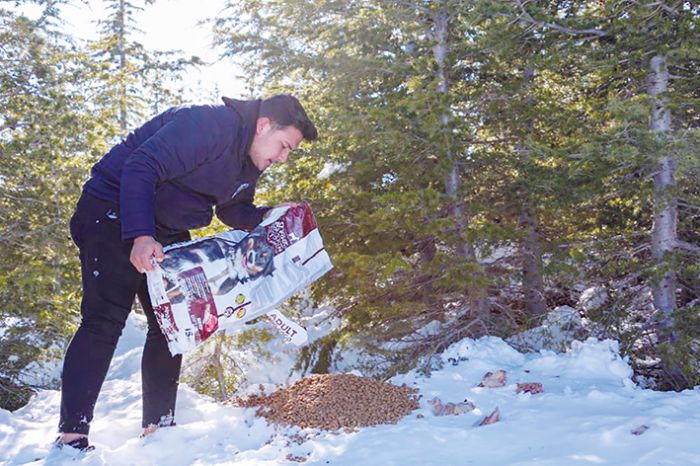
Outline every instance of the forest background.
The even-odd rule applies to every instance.
[[[221,60],[235,62],[243,68],[250,97],[285,92],[299,96],[319,128],[320,140],[301,149],[285,167],[266,172],[258,194],[258,203],[310,200],[335,270],[286,307],[299,316],[310,303],[330,305],[343,324],[301,351],[298,366],[310,372],[327,372],[337,356],[350,346],[376,356],[375,375],[383,377],[417,366],[430,371],[432,356],[461,338],[489,334],[505,337],[540,324],[557,305],[578,306],[584,293],[599,297],[597,306],[578,309],[598,327],[597,335],[617,339],[642,383],[658,389],[683,389],[700,383],[700,45],[700,5],[692,1],[383,0],[233,0],[209,22]],[[107,13],[94,40],[78,40],[65,31],[61,0],[0,0],[0,238],[4,247],[0,260],[0,406],[11,410],[24,404],[35,389],[57,386],[55,377],[40,381],[27,373],[58,361],[79,319],[80,280],[76,249],[68,235],[68,221],[91,164],[146,118],[183,101],[182,79],[203,62],[197,57],[147,49],[135,39],[137,16],[152,0],[104,0]],[[226,348],[255,345],[269,337],[257,330],[231,337],[217,337],[193,359],[190,381],[200,390],[225,399],[243,382]],[[29,18],[20,12],[25,5],[39,6],[42,14]],[[219,224],[198,233],[216,232]]]

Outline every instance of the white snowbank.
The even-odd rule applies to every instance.
[[[98,402],[91,438],[97,450],[74,462],[63,453],[47,455],[49,442],[55,437],[60,395],[57,391],[42,391],[25,407],[13,413],[0,410],[0,464],[70,465],[83,464],[134,465],[262,465],[295,464],[286,458],[306,458],[305,464],[361,465],[523,465],[552,466],[601,464],[615,465],[700,465],[700,389],[677,393],[662,393],[636,388],[631,381],[631,369],[619,355],[616,342],[591,340],[575,344],[567,353],[559,354],[544,350],[538,353],[521,354],[498,338],[466,339],[453,345],[442,356],[445,367],[426,378],[414,372],[393,378],[392,382],[417,387],[422,395],[421,408],[395,425],[384,425],[351,432],[330,433],[268,426],[265,421],[254,417],[253,410],[223,406],[184,387],[179,390],[176,427],[163,429],[145,440],[138,439],[141,413],[139,364],[144,331],[140,320],[131,318]],[[445,402],[473,401],[478,409],[458,416],[433,417],[426,401],[436,396]],[[506,370],[507,384],[499,388],[476,387],[486,371]],[[545,392],[537,395],[514,393],[518,382],[542,382]],[[478,422],[498,406],[502,421],[492,425],[477,427]],[[300,445],[289,437],[297,432],[308,436]],[[643,424],[650,429],[638,436],[630,432]]]

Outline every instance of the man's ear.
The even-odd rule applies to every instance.
[[[256,126],[256,134],[261,134],[265,129],[267,127],[271,125],[271,120],[267,117],[261,117],[257,119]]]

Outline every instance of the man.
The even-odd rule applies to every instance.
[[[83,293],[81,308],[82,321],[66,352],[62,376],[62,393],[58,447],[66,445],[82,450],[90,449],[87,436],[97,398],[135,296],[139,297],[148,321],[148,330],[142,359],[143,435],[148,435],[159,427],[174,425],[174,411],[182,356],[171,357],[164,335],[160,332],[149,298],[144,272],[152,269],[152,258],[163,260],[163,246],[190,239],[188,230],[209,225],[214,212],[228,226],[239,229],[251,229],[259,223],[267,209],[252,205],[257,178],[273,163],[284,163],[302,139],[315,140],[318,133],[297,99],[289,95],[278,95],[264,100],[244,101],[222,98],[225,105],[172,108],[150,120],[114,147],[93,167],[70,224],[71,235],[80,252]]]

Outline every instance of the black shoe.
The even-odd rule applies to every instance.
[[[81,437],[73,440],[69,442],[62,442],[60,435],[54,443],[54,447],[58,449],[62,449],[65,447],[69,447],[74,449],[82,453],[86,453],[95,449],[95,447],[89,444],[87,437]]]

